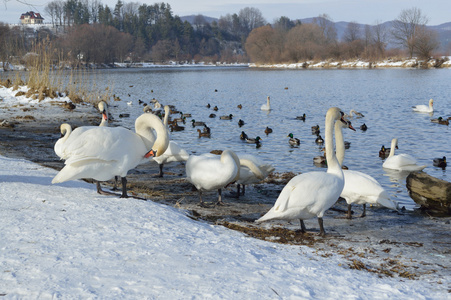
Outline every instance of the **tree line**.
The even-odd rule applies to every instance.
[[[42,28],[35,32],[31,29],[24,26],[10,27],[0,22],[0,59],[5,62],[33,51],[33,47],[45,41],[55,54],[55,60],[72,62],[76,65],[92,63],[135,62],[146,61],[161,62],[170,61],[243,62],[277,63],[282,62],[295,62],[314,59],[347,59],[352,58],[379,59],[393,53],[387,53],[387,45],[390,38],[394,41],[411,56],[416,55],[425,58],[430,57],[439,44],[437,34],[426,27],[427,19],[419,9],[413,8],[402,11],[390,30],[379,23],[372,26],[366,25],[363,30],[356,22],[349,23],[341,40],[338,40],[333,21],[326,14],[318,16],[312,23],[302,23],[283,16],[269,24],[258,9],[247,7],[234,14],[228,14],[210,23],[201,15],[197,15],[191,23],[172,13],[171,7],[168,3],[141,4],[135,2],[125,3],[119,0],[113,9],[97,0],[55,0],[48,3],[45,8],[54,29]]]

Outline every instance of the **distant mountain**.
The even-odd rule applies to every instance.
[[[194,23],[194,19],[199,15],[189,15],[187,16],[181,16],[180,18],[184,23],[184,21],[188,21],[191,25],[192,24]],[[206,16],[199,14],[204,17],[205,21],[211,24],[214,21],[218,22],[218,18],[215,18]]]

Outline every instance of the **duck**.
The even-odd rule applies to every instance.
[[[233,117],[233,115],[231,114],[228,115],[220,116],[220,119],[223,120],[231,120]]]
[[[250,138],[246,136],[245,140],[247,143],[254,144],[259,144],[262,139],[258,136],[255,138]]]
[[[199,133],[199,138],[204,137],[206,137],[210,138],[211,137],[211,133],[207,131],[202,131],[199,129],[197,129],[198,135]]]
[[[98,181],[107,181],[119,175],[122,180],[122,191],[121,198],[128,198],[126,183],[126,178],[128,171],[145,162],[151,157],[162,155],[167,149],[169,142],[169,138],[167,129],[159,118],[152,114],[143,114],[135,120],[135,132],[122,127],[93,127],[87,130],[82,127],[75,129],[69,137],[70,141],[66,149],[67,157],[64,168],[52,179],[52,184],[84,178],[91,178]],[[152,140],[154,136],[149,134],[154,129],[157,135],[154,143]],[[80,134],[74,134],[79,129],[84,132]]]
[[[208,108],[212,107],[211,106],[209,102],[206,106]]]
[[[433,99],[430,99],[428,103],[428,106],[424,105],[418,105],[412,106],[413,110],[413,111],[417,112],[428,113],[433,113],[434,109],[433,108]]]
[[[240,104],[236,106],[238,107],[236,108],[242,109],[242,105]]]
[[[209,127],[205,124],[204,123],[204,127],[202,131],[202,132],[207,133],[211,133],[211,131],[210,127]]]
[[[193,117],[192,116],[192,114],[190,113],[184,113],[180,112],[181,117],[184,118],[182,117],[187,118]]]
[[[358,112],[353,109],[351,109],[349,115],[346,115],[350,117],[348,118],[354,118],[354,116],[357,118],[361,118],[365,116],[362,113]]]
[[[302,233],[306,232],[304,220],[317,217],[321,236],[326,236],[323,224],[323,217],[325,212],[336,202],[344,187],[344,177],[342,169],[335,155],[334,151],[327,151],[326,156],[328,164],[327,172],[316,171],[303,173],[292,178],[282,190],[277,199],[273,207],[264,215],[255,221],[258,223],[276,219],[288,220],[299,219]],[[343,114],[340,109],[336,107],[332,107],[326,112],[325,129],[325,145],[326,149],[333,149],[333,142],[334,126],[335,122],[346,122],[342,119]]]
[[[267,103],[262,105],[261,108],[261,110],[266,111],[267,111],[271,110],[270,103],[270,98],[268,95],[267,99]]]
[[[216,111],[218,111],[218,107],[216,106],[214,106],[213,110]]]
[[[433,165],[437,167],[439,167],[445,169],[447,165],[446,158],[444,155],[443,158],[437,158],[433,159]]]
[[[384,159],[388,157],[390,153],[391,149],[390,148],[386,148],[383,144],[379,152],[379,157],[383,158]],[[397,145],[396,144],[395,149],[399,149]]]
[[[247,135],[243,130],[240,135],[240,139],[243,140],[249,139],[248,138],[248,136]]]
[[[221,155],[216,155],[209,153],[203,154],[198,156],[194,155],[190,156],[186,163],[186,179],[195,186],[199,193],[199,198],[200,200],[199,205],[203,207],[205,206],[202,196],[203,191],[218,190],[218,199],[215,205],[224,205],[222,198],[222,189],[229,184],[237,180],[240,175],[240,164],[238,156],[236,155],[234,151],[228,149],[223,151]]]
[[[419,171],[423,170],[426,166],[425,165],[421,166],[417,164],[417,160],[409,154],[403,154],[395,155],[395,150],[398,143],[398,138],[393,138],[391,144],[391,148],[390,153],[388,157],[383,164],[383,168],[387,169],[391,169],[401,171],[407,171],[411,172],[414,171]]]
[[[343,171],[345,184],[341,193],[340,197],[345,199],[347,203],[347,219],[352,219],[352,213],[351,208],[353,204],[359,204],[363,205],[363,211],[360,217],[366,217],[366,204],[378,204],[386,207],[390,209],[397,210],[396,203],[390,199],[386,190],[379,184],[375,178],[365,173],[353,170],[345,169]],[[354,131],[356,130],[352,126],[351,122],[347,121],[346,124],[341,122],[336,122],[335,125],[336,153],[337,159],[341,166],[343,166],[345,150],[342,128],[348,128]]]
[[[251,184],[255,184],[260,182],[266,178],[269,174],[276,169],[271,165],[263,162],[257,157],[253,155],[247,154],[237,154],[240,162],[240,176],[236,182],[237,186],[237,198],[245,194],[245,186]]]
[[[320,126],[318,125],[314,126],[311,127],[312,133],[314,135],[319,135],[320,133]]]
[[[270,135],[268,134],[273,132],[273,129],[268,127],[268,125],[265,129],[265,131],[264,131],[266,135]]]
[[[194,119],[193,118],[191,122],[193,127],[198,126],[205,126],[205,122],[198,121],[194,121],[196,120]]]
[[[305,122],[306,118],[306,114],[305,113],[301,116],[297,116],[296,119],[297,120],[301,120]]]
[[[296,145],[300,145],[300,140],[298,138],[294,138],[293,134],[291,133],[289,133],[287,137],[289,137],[289,141],[288,139],[289,144],[294,146]]]
[[[212,113],[209,115],[209,118],[215,118],[216,116],[216,114]]]
[[[320,136],[322,135],[318,135],[316,139],[315,138],[315,143],[318,144],[323,144],[324,143],[324,139]]]
[[[244,125],[245,125],[245,123],[241,118],[238,122],[238,126],[241,127]]]
[[[360,126],[360,130],[365,131],[368,129],[366,124],[365,123]]]
[[[175,120],[174,119],[173,124],[169,125],[169,127],[171,131],[171,132],[176,131],[182,131],[186,128],[183,126],[179,126],[177,121]]]
[[[153,159],[159,166],[159,172],[158,177],[162,178],[164,175],[163,169],[165,164],[173,162],[181,162],[185,161],[189,158],[189,154],[177,143],[175,141],[169,140],[168,147],[164,153],[157,157],[153,157]],[[165,105],[164,108],[165,113],[163,123],[166,128],[168,128],[168,124],[169,116],[170,109],[168,105]]]

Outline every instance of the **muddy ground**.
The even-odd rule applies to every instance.
[[[440,218],[426,215],[416,211],[412,212],[408,211],[395,212],[381,207],[368,207],[366,218],[359,218],[363,208],[357,205],[353,207],[353,220],[344,219],[346,204],[340,201],[324,216],[324,225],[328,235],[324,238],[318,236],[318,224],[316,218],[305,222],[309,231],[306,235],[299,232],[299,222],[276,221],[258,225],[253,222],[267,211],[272,205],[285,184],[293,174],[275,174],[260,184],[246,187],[246,194],[238,199],[231,196],[236,189],[233,184],[223,192],[225,206],[214,206],[218,194],[215,190],[204,194],[204,200],[210,204],[207,208],[200,207],[198,193],[185,178],[185,172],[183,163],[172,163],[164,167],[165,174],[163,178],[156,177],[158,165],[154,162],[144,164],[129,172],[128,181],[129,194],[178,208],[195,220],[217,224],[242,232],[250,237],[263,239],[271,242],[304,245],[314,248],[320,256],[340,255],[347,259],[350,268],[377,273],[381,276],[395,276],[415,280],[425,280],[442,285],[451,293],[451,217]],[[59,125],[64,122],[69,122],[72,126],[97,125],[99,117],[93,106],[79,106],[74,110],[65,109],[60,104],[27,106],[3,107],[0,101],[0,122],[6,120],[0,128],[0,155],[8,157],[26,159],[57,170],[62,168],[63,164],[53,151],[54,142],[60,137]],[[116,125],[120,124],[118,115],[116,119]]]

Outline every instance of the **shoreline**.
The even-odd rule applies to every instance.
[[[223,191],[225,206],[214,206],[217,196],[217,191],[206,192],[204,196],[210,207],[203,208],[198,205],[199,200],[197,192],[185,178],[184,163],[173,163],[164,166],[165,175],[162,179],[155,176],[158,172],[158,166],[154,161],[141,165],[130,171],[127,177],[130,194],[151,201],[158,202],[178,209],[195,220],[225,227],[242,232],[249,237],[262,239],[270,242],[308,246],[315,249],[320,256],[340,255],[347,259],[349,268],[376,273],[380,276],[400,277],[408,279],[428,280],[432,283],[448,284],[451,291],[451,279],[447,275],[451,266],[451,261],[443,258],[451,256],[451,217],[439,218],[425,216],[418,211],[408,212],[396,212],[380,207],[367,207],[367,217],[359,218],[363,208],[359,205],[353,205],[354,216],[352,220],[344,219],[347,204],[339,201],[325,213],[324,224],[328,236],[324,238],[318,236],[318,224],[316,219],[306,220],[308,233],[303,235],[298,232],[299,222],[274,221],[257,225],[253,222],[271,207],[289,178],[282,178],[284,174],[275,174],[262,183],[246,187],[246,195],[238,199],[231,196],[235,189],[234,185]],[[79,105],[73,111],[65,110],[61,103],[23,104],[12,107],[2,107],[0,101],[0,121],[5,120],[15,125],[10,128],[0,127],[0,155],[8,157],[26,159],[44,166],[59,170],[64,165],[53,152],[53,145],[59,137],[59,125],[65,121],[74,126],[95,125],[98,121],[98,113],[92,105]],[[93,184],[93,197],[97,195]]]

